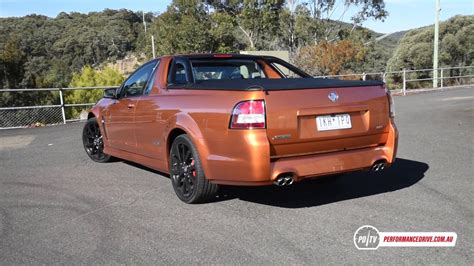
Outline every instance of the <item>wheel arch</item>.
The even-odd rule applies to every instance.
[[[89,112],[87,118],[88,120],[92,118],[96,117],[96,116],[93,112]]]
[[[90,109],[88,113],[87,119],[93,118],[94,117],[98,119],[99,121],[100,115],[100,111],[98,106],[96,105]]]
[[[166,143],[166,152],[168,160],[169,160],[169,155],[171,150],[171,146],[175,139],[179,136],[187,133],[186,131],[179,127],[175,127],[177,128],[173,128],[168,134],[167,140]]]
[[[165,143],[166,145],[166,163],[169,164],[169,160],[170,150],[173,142],[179,135],[186,134],[190,138],[192,142],[195,146],[199,154],[204,172],[206,177],[209,178],[210,173],[208,169],[207,159],[209,151],[201,129],[198,124],[189,114],[185,113],[177,113],[172,120],[169,121],[168,128],[170,129],[166,135]]]

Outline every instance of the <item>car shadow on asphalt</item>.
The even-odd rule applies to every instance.
[[[131,166],[156,174],[160,175],[167,178],[170,178],[170,175],[166,173],[156,170],[140,164],[131,161],[127,161],[123,160],[122,161],[118,161],[124,163]],[[120,160],[119,158],[118,160]]]
[[[429,165],[423,162],[398,158],[391,167],[384,171],[379,173],[367,172],[359,172],[342,175],[335,179],[330,177],[304,181],[300,182],[288,187],[278,187],[274,186],[258,187],[233,187],[227,186],[222,188],[219,197],[216,201],[222,201],[235,199],[283,208],[299,208],[319,206],[336,202],[358,198],[390,192],[410,187],[418,182],[425,176],[425,172],[429,169]]]

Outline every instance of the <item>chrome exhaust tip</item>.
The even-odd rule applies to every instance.
[[[379,172],[385,169],[387,164],[386,161],[378,161],[376,162],[375,162],[371,168],[372,171],[375,172]]]
[[[278,178],[274,183],[275,185],[280,186],[284,186],[285,184],[285,179],[283,178]]]
[[[274,182],[274,184],[281,187],[284,186],[288,186],[293,184],[294,182],[293,175],[287,175],[286,174],[279,176]]]

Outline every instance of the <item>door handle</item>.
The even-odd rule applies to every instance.
[[[130,109],[134,108],[136,106],[133,104],[128,104],[127,108],[128,107]]]

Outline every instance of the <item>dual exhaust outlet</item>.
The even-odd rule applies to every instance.
[[[289,186],[293,184],[294,182],[293,174],[289,173],[287,174],[282,174],[279,176],[277,178],[274,182],[274,184],[281,187],[284,186]],[[371,170],[373,172],[378,172],[383,171],[387,166],[387,162],[384,160],[380,160],[382,161],[377,161],[372,165]]]
[[[293,184],[294,182],[293,175],[291,174],[283,174],[279,176],[278,176],[276,180],[275,182],[274,180],[274,184],[281,187],[284,186],[289,186]]]
[[[380,161],[375,162],[371,168],[371,171],[374,172],[379,172],[385,169],[387,165],[386,161],[384,160]]]

